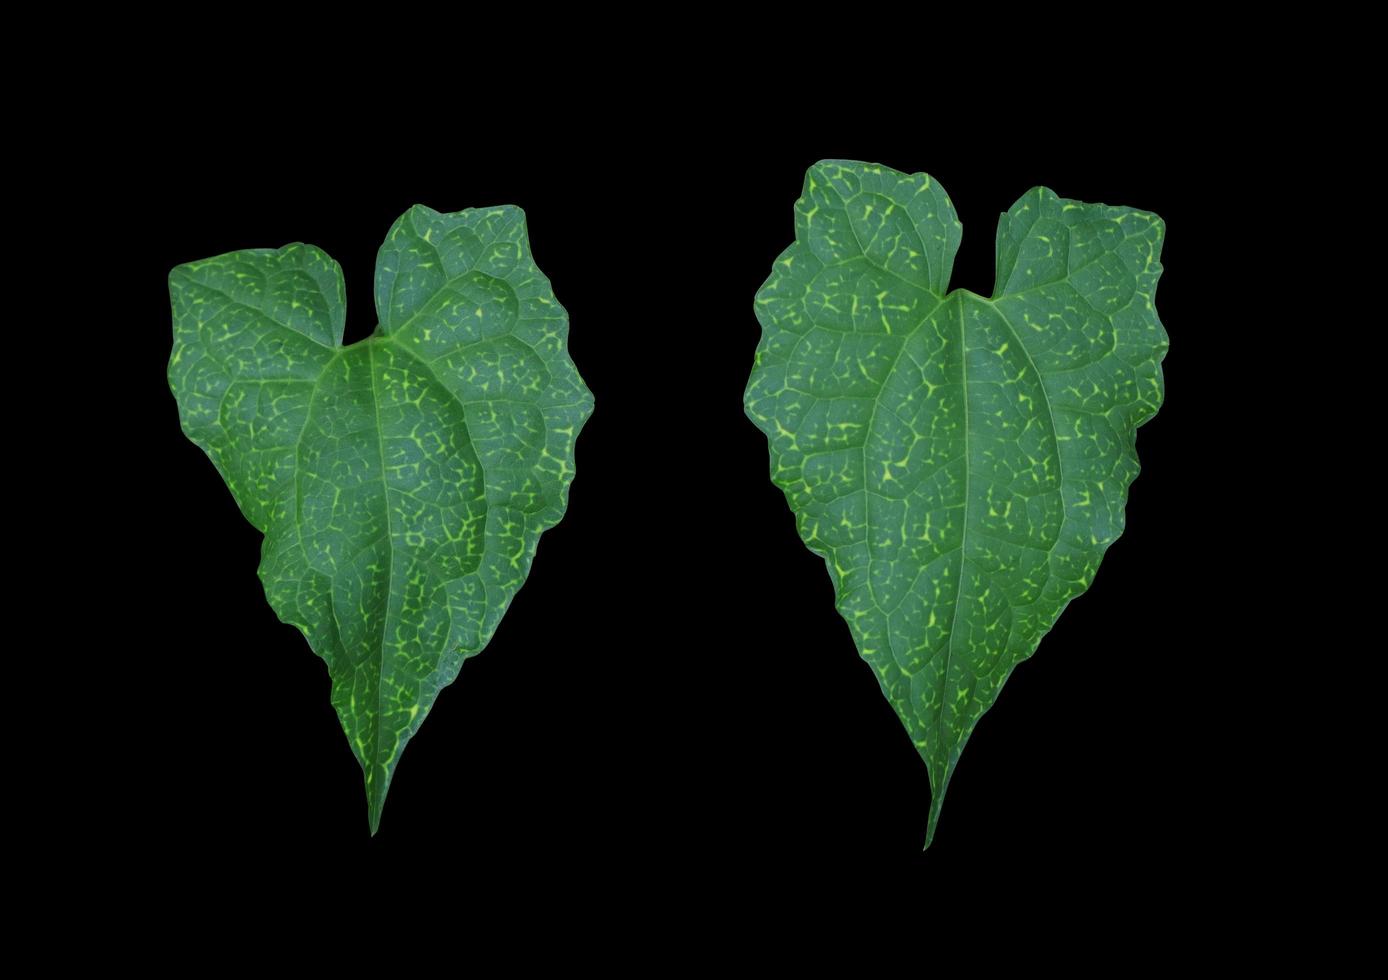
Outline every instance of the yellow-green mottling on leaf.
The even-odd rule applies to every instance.
[[[334,707],[364,773],[370,829],[374,835],[399,756],[443,687],[454,681],[465,658],[482,651],[528,572],[541,533],[562,519],[574,470],[574,442],[592,410],[592,398],[567,353],[567,316],[531,257],[523,211],[510,205],[444,214],[416,205],[393,225],[378,255],[375,279],[376,331],[360,343],[344,347],[345,290],[339,264],[311,245],[245,250],[178,266],[169,274],[174,340],[168,375],[186,435],[209,455],[247,518],[265,534],[259,571],[268,601],[281,620],[298,627],[329,669]]]
[[[1154,306],[1164,226],[1156,214],[1064,199],[1042,186],[1029,191],[1000,219],[996,240],[996,285],[991,299],[947,287],[962,228],[947,193],[931,177],[853,161],[823,161],[810,169],[795,209],[796,241],[780,255],[754,303],[763,334],[745,397],[746,413],[769,438],[772,480],[784,491],[806,546],[826,559],[840,613],[927,765],[932,791],[925,846],[932,840],[948,783],[970,733],[1017,663],[1029,657],[1069,601],[1089,587],[1105,550],[1122,532],[1128,487],[1139,471],[1134,434],[1161,405],[1167,337]]]

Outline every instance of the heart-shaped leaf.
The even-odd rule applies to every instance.
[[[364,773],[370,828],[374,835],[397,761],[442,688],[455,679],[465,658],[482,651],[527,574],[541,534],[565,512],[577,435],[592,410],[592,398],[567,353],[567,316],[530,255],[523,212],[511,205],[443,214],[417,205],[396,221],[378,255],[375,286],[378,327],[369,338],[344,348],[345,297],[340,267],[321,250],[304,244],[240,251],[176,267],[169,276],[175,336],[168,374],[186,435],[208,454],[248,519],[265,534],[259,571],[269,603],[282,621],[297,626],[329,667],[333,705]]]
[[[827,161],[810,168],[796,210],[796,242],[781,254],[754,304],[764,332],[745,398],[747,414],[770,439],[772,479],[785,493],[807,547],[826,559],[841,614],[928,767],[933,792],[925,845],[933,836],[949,780],[969,735],[1017,663],[1029,657],[1069,601],[1089,587],[1105,550],[1122,532],[1128,486],[1138,473],[1135,430],[1158,411],[1164,393],[1160,366],[1168,341],[1153,305],[1164,226],[1151,212],[1065,200],[1044,187],[1031,190],[999,221],[994,295],[987,299],[965,290],[946,291],[962,230],[948,195],[931,177],[858,162]]]

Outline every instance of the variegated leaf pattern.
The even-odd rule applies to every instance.
[[[342,346],[345,300],[341,269],[327,254],[309,244],[239,251],[176,267],[169,276],[175,336],[168,374],[185,434],[208,454],[246,517],[265,535],[258,574],[278,618],[299,628],[329,669],[332,702],[364,774],[370,830],[374,835],[400,754],[464,659],[483,650],[529,571],[539,536],[563,516],[574,471],[574,443],[592,410],[592,398],[567,353],[568,318],[530,254],[524,213],[512,205],[442,213],[416,205],[394,223],[379,253],[374,281],[378,328],[362,342]]]
[[[1017,663],[1029,657],[1069,601],[1087,589],[1107,548],[1122,532],[1128,487],[1138,473],[1135,430],[1156,413],[1163,399],[1162,363],[1168,340],[1154,305],[1164,227],[1157,215],[1135,209],[1070,201],[1041,186],[1028,192],[1000,219],[996,241],[996,286],[991,298],[947,288],[962,229],[948,194],[932,177],[854,161],[824,161],[809,169],[795,212],[796,241],[780,255],[754,303],[763,334],[745,397],[746,413],[769,438],[772,480],[784,491],[806,545],[826,560],[840,613],[928,767],[932,791],[925,845],[932,840],[947,786],[969,735]]]

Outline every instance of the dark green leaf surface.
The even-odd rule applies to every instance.
[[[1069,601],[1089,587],[1105,550],[1122,532],[1128,486],[1138,473],[1135,430],[1158,411],[1164,393],[1160,366],[1168,341],[1154,306],[1164,224],[1151,212],[1065,200],[1046,188],[1031,189],[1000,219],[996,241],[996,284],[992,298],[947,288],[962,229],[945,189],[929,177],[851,161],[824,161],[809,170],[796,210],[796,240],[778,259],[754,303],[763,332],[745,399],[747,413],[770,441],[772,479],[785,493],[807,547],[826,559],[841,614],[928,767],[933,792],[925,845],[932,839],[950,777],[971,731],[1017,663],[1029,657]]]
[[[207,452],[247,518],[265,534],[259,572],[269,602],[281,620],[299,627],[329,668],[334,706],[365,776],[370,828],[375,833],[396,763],[442,688],[455,679],[465,658],[482,651],[528,572],[541,533],[562,518],[574,469],[574,444],[593,402],[567,353],[567,316],[530,256],[524,214],[510,205],[445,214],[417,205],[396,221],[378,255],[375,286],[378,327],[366,341],[343,347],[344,285],[339,265],[316,247],[301,244],[241,251],[179,266],[169,276],[175,338],[168,374],[186,436]]]

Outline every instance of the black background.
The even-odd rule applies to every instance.
[[[1178,872],[1192,821],[1206,838],[1223,832],[1197,763],[1209,703],[1192,690],[1189,623],[1209,600],[1185,587],[1202,418],[1203,283],[1209,263],[1204,199],[1235,178],[1170,119],[1151,118],[1136,148],[1098,139],[1050,147],[1010,135],[877,137],[872,126],[790,130],[696,113],[660,126],[636,112],[568,131],[555,124],[416,141],[403,156],[367,140],[333,145],[303,126],[278,126],[264,138],[193,144],[174,131],[127,189],[148,242],[124,260],[142,319],[129,328],[140,465],[146,469],[124,553],[146,569],[125,586],[140,594],[140,645],[99,671],[135,681],[134,723],[145,732],[137,805],[142,846],[197,859],[263,855],[405,863],[428,853],[454,867],[655,872],[673,866],[730,875],[898,865],[907,874],[1060,873],[1072,884]],[[1165,407],[1137,438],[1143,472],[1132,487],[1126,531],[1032,659],[1018,667],[963,752],[931,850],[921,853],[930,791],[924,767],[837,614],[825,565],[802,545],[782,493],[769,482],[767,441],[744,416],[741,399],[760,334],[751,299],[793,234],[793,205],[809,164],[833,156],[929,172],[948,189],[965,228],[952,284],[990,296],[996,217],[1036,183],[1073,198],[1152,209],[1168,223],[1157,306],[1171,338]],[[205,455],[183,437],[164,373],[171,341],[166,275],[175,264],[242,248],[311,241],[341,262],[348,286],[347,342],[371,332],[374,254],[393,219],[417,201],[442,211],[512,202],[526,209],[533,253],[571,317],[570,352],[597,402],[581,438],[567,516],[542,538],[532,572],[488,646],[444,693],[401,759],[377,837],[368,837],[360,772],[329,704],[327,672],[297,631],[276,621],[256,576],[260,543]],[[1182,178],[1198,166],[1201,191]]]

